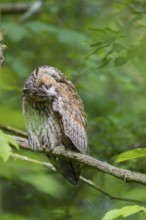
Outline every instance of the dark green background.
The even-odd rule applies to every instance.
[[[0,71],[0,124],[12,126],[25,131],[25,123],[22,115],[21,100],[23,84],[25,80],[35,67],[42,65],[50,65],[58,68],[64,73],[66,77],[74,83],[84,101],[88,124],[88,134],[90,155],[96,158],[110,163],[116,166],[141,172],[146,172],[146,160],[143,158],[117,164],[114,161],[121,152],[135,148],[146,146],[146,15],[146,1],[126,0],[98,0],[49,0],[45,0],[39,13],[32,15],[26,22],[20,23],[22,14],[1,14],[1,29],[4,34],[4,42],[7,46],[5,53],[5,59]],[[39,166],[12,159],[5,163],[0,159],[0,211],[2,220],[26,220],[55,219],[88,220],[93,219],[100,220],[107,211],[135,203],[123,202],[111,200],[97,191],[91,188],[80,181],[77,186],[72,186],[59,174],[55,174]],[[132,183],[127,183],[85,166],[82,171],[82,175],[92,180],[103,189],[112,194],[145,201],[146,195],[146,190],[144,186]],[[45,156],[30,152],[14,150],[16,152],[41,161],[48,161]],[[126,219],[145,219],[144,215],[134,215]],[[8,1],[1,1],[3,3]]]

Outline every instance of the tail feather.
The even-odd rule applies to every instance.
[[[52,162],[55,167],[68,181],[74,185],[76,185],[78,181],[80,174],[81,170],[81,166],[80,163],[77,162],[72,160],[65,159],[61,157],[55,157],[55,156],[51,154],[47,154],[47,156]]]

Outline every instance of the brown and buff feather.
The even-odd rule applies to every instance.
[[[61,146],[67,149],[85,154],[87,154],[88,150],[87,142],[86,127],[86,120],[83,103],[77,92],[77,91],[71,82],[65,79],[64,75],[57,69],[53,67],[47,66],[37,67],[25,82],[23,100],[23,112],[25,117],[28,130],[29,144],[32,149],[37,150],[41,148],[46,149],[53,149],[54,147]],[[65,159],[60,157],[58,158],[54,157],[51,153],[47,156],[53,160],[56,167],[63,175],[67,179],[72,183],[75,184],[77,183],[80,173],[81,168],[80,164],[74,161]]]

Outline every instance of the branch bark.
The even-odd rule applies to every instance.
[[[99,187],[92,181],[89,179],[85,178],[82,176],[80,176],[80,180],[96,190],[100,192],[109,198],[113,200],[117,200],[131,202],[143,204],[146,204],[145,202],[133,199],[125,198],[113,195],[105,191]],[[35,164],[45,167],[49,169],[54,172],[56,172],[56,169],[51,163],[47,162],[43,162],[29,158],[25,156],[20,155],[15,153],[11,153],[11,158],[17,159],[29,162]]]
[[[15,3],[17,2],[13,3],[1,3],[0,6],[1,13],[3,14],[16,13],[24,12],[34,3],[24,2],[25,3],[21,2]]]
[[[12,127],[8,125],[1,125],[0,123],[0,129],[1,129],[5,132],[9,132],[15,134],[16,135],[20,135],[22,137],[27,137],[27,133],[26,132]]]
[[[120,168],[118,168],[107,163],[96,159],[90,156],[65,150],[60,147],[56,147],[50,152],[56,156],[60,156],[78,161],[81,163],[94,168],[100,171],[118,178],[121,179],[126,182],[135,182],[146,185],[146,175],[141,173],[136,172]],[[28,146],[28,142],[26,138],[19,137],[15,136],[11,136],[18,144],[20,147],[24,149],[31,150]],[[42,150],[38,152],[44,152],[43,150]],[[46,152],[48,151],[44,151]]]

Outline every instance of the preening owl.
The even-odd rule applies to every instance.
[[[83,103],[76,90],[72,83],[65,78],[62,72],[55,68],[50,66],[41,66],[36,68],[28,78],[25,83],[23,91],[23,112],[26,122],[28,133],[28,140],[30,148],[36,151],[40,149],[46,149],[50,150],[50,152],[47,156],[53,159],[56,169],[60,171],[64,177],[70,181],[71,183],[76,184],[80,175],[80,171],[81,167],[78,162],[60,157],[57,158],[51,154],[51,151],[54,147],[61,146],[72,151],[79,152],[87,155],[88,149],[87,143],[86,126],[86,120],[85,116]]]

